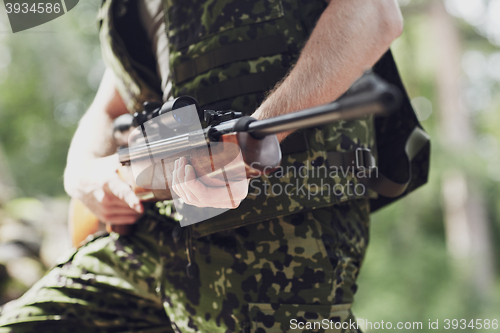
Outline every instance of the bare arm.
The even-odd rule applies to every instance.
[[[331,0],[318,22],[294,68],[252,116],[258,119],[264,119],[333,101],[340,97],[365,70],[371,68],[388,49],[392,41],[402,33],[402,17],[395,0]],[[234,208],[233,203],[226,199],[227,195],[224,188],[211,188],[212,195],[206,196],[206,187],[198,181],[192,168],[183,161],[179,161],[174,172],[174,190],[186,203],[201,207],[213,206],[207,198],[220,202],[219,207]],[[282,140],[290,133],[280,133],[277,137]],[[243,191],[240,191],[243,197],[247,194]],[[193,197],[199,200],[189,200]]]
[[[133,223],[142,211],[142,207],[139,200],[130,187],[120,179],[116,171],[120,165],[116,155],[110,155],[117,151],[112,136],[112,124],[114,119],[123,114],[128,113],[127,109],[116,89],[115,82],[116,78],[110,69],[105,73],[94,101],[82,118],[70,146],[64,178],[65,189],[71,197],[79,199],[102,221],[106,222],[124,224]]]
[[[83,161],[111,155],[117,150],[112,139],[112,133],[111,128],[113,120],[119,116],[128,112],[120,96],[115,88],[115,78],[111,70],[107,69],[101,82],[99,89],[93,102],[81,120],[71,143],[68,155],[68,164],[67,166],[70,170],[75,164],[79,164]]]
[[[285,79],[270,95],[253,116],[258,119],[268,118],[333,101],[342,95],[362,73],[373,66],[376,62],[388,49],[393,40],[401,34],[403,23],[400,11],[394,0],[331,0],[318,22],[303,50],[297,64]],[[277,136],[282,140],[288,133],[284,133]]]

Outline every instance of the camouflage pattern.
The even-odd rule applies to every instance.
[[[353,318],[349,307],[357,287],[355,282],[366,250],[369,225],[369,206],[367,200],[354,200],[334,206],[270,220],[192,240],[187,230],[176,240],[171,236],[177,222],[157,215],[152,210],[136,225],[134,234],[125,237],[115,234],[97,237],[64,259],[20,299],[8,304],[0,313],[0,333],[13,332],[192,332],[228,333],[232,332],[257,333],[290,332],[354,332],[350,330],[291,330],[290,321],[311,322],[327,319],[336,322]],[[199,269],[198,277],[190,279],[186,276],[186,266],[188,262],[187,247]]]
[[[274,71],[288,71],[296,61],[305,42],[326,5],[325,0],[248,0],[235,2],[231,0],[163,0],[170,53],[171,72],[178,66],[230,45],[279,36],[285,38],[288,48],[287,52],[234,62],[210,69],[189,80],[178,83],[173,80],[171,96],[186,94],[197,97],[200,90],[237,79]],[[279,177],[263,178],[255,182],[250,195],[237,210],[230,211],[197,227],[196,235],[203,235],[281,215],[321,207],[364,197],[370,197],[372,210],[378,209],[399,198],[378,197],[374,191],[366,188],[360,196],[353,190],[338,194],[315,195],[312,201],[308,193],[300,190],[303,186],[314,189],[323,188],[323,192],[334,186],[355,189],[360,186],[358,180],[349,172],[319,179],[313,175],[319,173],[309,169],[324,166],[327,151],[352,151],[359,147],[370,148],[377,159],[377,151],[384,154],[378,162],[379,169],[394,179],[405,179],[407,170],[404,144],[415,126],[421,127],[409,102],[408,96],[404,94],[403,106],[399,112],[375,121],[370,117],[353,121],[340,122],[304,131],[310,151],[286,156],[282,164],[287,171],[292,166],[309,170],[308,175],[297,177],[293,171]],[[118,34],[113,27],[113,19],[126,10],[126,0],[107,0],[102,12],[102,22],[110,22],[100,30],[108,66],[112,67],[128,88],[122,88],[122,95],[134,106],[131,111],[139,111],[143,102],[149,99],[159,100],[161,94],[147,87],[155,85],[138,75],[138,70],[143,68],[132,61],[122,40],[126,37]],[[235,110],[250,115],[264,99],[265,90],[208,104],[201,102],[206,109]],[[426,183],[428,178],[430,149],[428,144],[412,163],[412,180],[404,195]],[[405,91],[390,52],[388,52],[374,68],[375,72]],[[255,195],[280,184],[284,186],[289,185],[290,192],[296,195],[260,196]],[[290,140],[284,140],[283,147],[291,146]],[[114,3],[115,11],[104,8],[111,8],[110,3]]]
[[[172,83],[172,95],[176,97],[185,94],[195,96],[200,89],[249,75],[278,70],[286,71],[295,63],[310,32],[326,5],[324,0],[301,1],[297,0],[258,0],[233,2],[229,0],[163,0],[169,45],[170,68],[227,45],[274,36],[284,36],[289,52],[237,62],[214,68],[180,84]],[[353,189],[357,188],[358,180],[349,172],[339,173],[318,177],[318,167],[324,172],[327,151],[351,151],[359,147],[371,148],[375,153],[375,141],[373,117],[341,122],[303,131],[310,150],[285,156],[282,163],[284,173],[269,178],[263,177],[253,183],[252,192],[238,209],[227,212],[216,218],[196,226],[196,235],[200,236],[278,216],[331,205],[348,200],[367,197],[376,198],[376,193],[368,189],[358,196]],[[113,69],[127,87],[119,86],[121,94],[131,107],[131,112],[142,110],[142,103],[149,99],[160,100],[160,95],[154,92],[153,83],[147,84],[138,73],[140,66],[134,64],[124,43],[127,36],[119,36],[112,24],[124,16],[123,12],[132,11],[127,2],[120,0],[106,0],[101,10],[101,36],[103,53],[106,64]],[[203,105],[206,109],[233,110],[249,115],[256,110],[264,98],[264,91]],[[266,192],[266,188],[289,185],[288,190],[294,195],[256,195]],[[350,190],[340,194],[326,193],[336,185]],[[309,187],[315,193],[317,188],[322,195],[309,195]],[[308,174],[297,175],[300,168]],[[287,147],[289,140],[285,140],[282,145]]]
[[[123,40],[114,27],[116,20],[121,20],[128,11],[124,4],[119,1],[104,1],[99,10],[97,17],[102,56],[107,68],[112,69],[118,80],[116,80],[117,87],[124,102],[127,107],[132,113],[136,111],[142,111],[144,102],[149,101],[161,102],[161,92],[158,88],[160,84],[157,74],[144,66],[139,65],[136,60],[132,59]],[[146,76],[147,80],[143,79]]]
[[[178,65],[227,45],[276,36],[283,36],[288,46],[288,52],[237,62],[214,68],[179,84],[174,81],[172,85],[173,96],[187,95],[196,96],[200,89],[250,75],[279,70],[289,70],[296,61],[313,27],[326,5],[324,0],[303,1],[297,0],[257,0],[235,2],[231,0],[163,0],[169,44],[170,67],[172,71]],[[359,147],[375,148],[375,141],[373,116],[360,119],[338,122],[317,128],[305,130],[300,134],[306,137],[309,150],[285,156],[282,163],[283,172],[267,177],[263,176],[253,182],[248,196],[238,208],[201,223],[194,225],[194,232],[197,237],[275,217],[336,204],[344,201],[366,197],[375,198],[377,194],[358,183],[358,179],[347,170],[332,174],[325,163],[328,151],[352,151]],[[210,109],[232,109],[249,115],[256,110],[263,98],[260,94],[249,94],[204,106]],[[285,140],[282,145],[287,146],[290,140]],[[278,191],[286,187],[288,193]],[[265,188],[278,190],[269,192]],[[305,172],[299,175],[299,169]],[[333,192],[333,188],[342,190]]]
[[[357,145],[363,142],[369,142],[371,148],[374,143],[372,117],[360,120],[339,122],[335,128],[314,129],[306,132],[310,149],[306,152],[284,156],[281,165],[281,169],[276,173],[258,178],[251,181],[249,189],[249,194],[236,210],[231,210],[211,219],[193,225],[193,233],[197,237],[247,224],[282,215],[294,214],[305,210],[319,208],[366,196],[375,197],[375,193],[365,187],[350,173],[344,173],[339,169],[329,168],[326,162],[327,150],[346,151],[354,150]],[[356,138],[350,139],[353,133],[357,133]],[[356,195],[363,191],[363,195]]]
[[[350,329],[330,329],[304,330],[292,329],[291,322],[319,322],[324,319],[339,323],[354,318],[350,309],[357,286],[355,282],[367,247],[370,209],[367,195],[308,195],[308,185],[344,184],[352,188],[357,184],[351,174],[323,175],[318,173],[325,165],[327,150],[348,151],[360,146],[374,147],[373,119],[365,118],[303,131],[308,143],[308,150],[285,156],[282,174],[255,180],[248,197],[239,208],[207,221],[182,229],[178,229],[178,222],[168,217],[170,203],[157,203],[135,226],[134,233],[125,237],[113,234],[94,239],[64,260],[20,299],[7,305],[0,314],[0,333],[11,332],[211,332],[275,333],[280,332],[356,332]],[[300,50],[325,5],[323,0],[272,0],[232,1],[165,0],[172,66],[229,43],[279,34],[286,37],[289,52],[228,64],[211,70],[181,84],[173,84],[174,94],[194,93],[199,89],[245,75],[279,69],[288,70],[297,59]],[[126,17],[128,0],[106,0],[99,15],[104,59],[122,81],[119,86],[120,92],[131,112],[140,110],[143,101],[160,99],[154,80],[145,80],[144,68],[129,56],[133,50],[128,49],[114,27],[120,18]],[[263,91],[209,104],[205,108],[230,109],[251,114],[265,98]],[[307,191],[289,195],[251,195],[277,184],[287,186],[290,192],[305,184]],[[186,269],[190,263],[195,278],[188,278]],[[305,166],[308,175],[296,175]]]

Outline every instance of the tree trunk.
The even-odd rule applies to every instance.
[[[473,186],[473,179],[467,176],[463,170],[455,167],[450,167],[443,171],[442,185],[447,247],[450,255],[454,259],[459,274],[472,283],[480,297],[488,297],[494,285],[494,262],[485,201],[480,191]],[[464,106],[460,104],[459,98],[462,94],[461,56],[462,52],[459,33],[452,18],[447,12],[442,1],[434,1],[430,4],[436,54],[436,78],[439,101],[440,118],[439,129],[444,147],[451,156],[455,155],[457,160],[473,155],[466,152],[472,151],[473,129]]]

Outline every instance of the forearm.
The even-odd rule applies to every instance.
[[[114,77],[110,72],[106,72],[103,78],[101,85],[94,101],[80,121],[77,129],[71,143],[68,154],[67,164],[64,176],[65,190],[72,196],[79,196],[79,191],[84,191],[86,186],[94,186],[91,184],[82,184],[82,182],[100,182],[102,178],[109,176],[104,174],[103,170],[112,170],[106,165],[119,163],[115,156],[109,156],[115,153],[117,148],[112,137],[112,125],[114,120],[117,116],[126,112],[115,90],[114,81]],[[84,175],[92,175],[89,177],[84,177]],[[108,156],[108,158],[101,158]]]
[[[402,21],[399,9],[394,0],[332,0],[322,15],[304,48],[295,66],[286,78],[269,96],[253,116],[259,119],[263,119],[330,102],[340,97],[363,72],[373,66],[376,62],[387,50],[393,40],[400,35],[402,27]],[[278,136],[282,140],[289,133],[284,133]]]
[[[82,174],[89,172],[89,164],[99,158],[110,155],[115,152],[112,142],[111,133],[111,120],[103,114],[96,108],[91,106],[89,110],[81,120],[70,146],[64,177],[65,188],[69,195],[78,197],[77,190],[82,188],[80,183]],[[96,171],[96,175],[100,174]],[[106,168],[101,169],[106,170]]]
[[[68,166],[77,165],[86,160],[107,156],[115,152],[116,147],[113,142],[111,128],[113,120],[98,108],[100,107],[92,105],[82,118],[76,131],[71,143],[68,154]]]

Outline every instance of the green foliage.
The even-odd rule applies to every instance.
[[[0,45],[5,63],[10,59],[0,76],[6,79],[0,85],[0,143],[4,146],[9,165],[21,194],[30,196],[63,194],[62,176],[70,140],[75,130],[78,119],[82,116],[92,99],[103,68],[99,49],[97,31],[94,20],[98,5],[94,0],[92,4],[82,4],[64,16],[42,26],[16,34],[0,34]]]
[[[416,10],[405,10],[405,32],[394,44],[393,50],[404,81],[411,99],[421,95],[431,101],[433,112],[429,118],[421,123],[432,137],[431,171],[429,183],[403,200],[373,215],[371,241],[365,263],[361,270],[358,293],[354,307],[357,316],[371,321],[410,322],[423,322],[423,331],[428,331],[428,321],[439,319],[441,331],[445,319],[497,319],[500,308],[500,280],[498,276],[498,263],[494,262],[497,274],[495,286],[485,294],[477,289],[477,281],[481,278],[469,258],[454,259],[450,256],[446,241],[446,232],[443,220],[445,213],[443,207],[443,179],[453,168],[464,172],[470,180],[471,198],[476,193],[485,198],[491,238],[494,248],[494,257],[500,258],[500,209],[498,203],[500,184],[489,171],[492,161],[500,162],[497,143],[499,139],[500,115],[498,111],[500,104],[499,83],[484,78],[479,84],[487,84],[494,99],[483,109],[471,112],[469,116],[474,130],[474,136],[468,147],[457,147],[454,152],[445,148],[440,130],[440,112],[437,91],[436,62],[434,58],[438,50],[431,36],[435,33],[429,17],[429,11],[423,7]],[[483,52],[487,56],[498,50],[469,25],[462,21],[456,20],[464,53],[471,50]],[[478,83],[463,75],[464,90]],[[468,327],[460,332],[473,332]],[[465,103],[464,96],[455,96]]]

